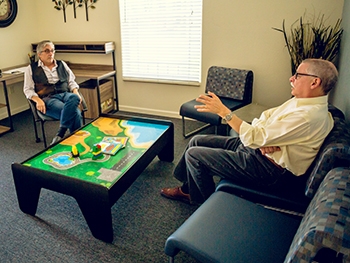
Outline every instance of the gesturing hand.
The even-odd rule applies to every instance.
[[[212,92],[208,92],[208,94],[203,94],[199,96],[196,100],[196,101],[201,103],[204,105],[195,105],[195,108],[200,112],[209,112],[220,115],[221,112],[227,111],[227,109],[225,105],[224,106],[220,99],[220,98],[213,93]]]

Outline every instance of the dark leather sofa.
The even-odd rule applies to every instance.
[[[335,122],[334,128],[325,140],[316,158],[304,176],[305,180],[298,188],[290,187],[269,191],[236,184],[227,180],[220,181],[214,194],[191,215],[166,241],[165,252],[169,257],[169,261],[173,262],[176,255],[181,249],[201,262],[298,262],[303,263],[310,262],[350,262],[350,126],[345,122],[343,112],[329,104],[329,110],[332,114]]]

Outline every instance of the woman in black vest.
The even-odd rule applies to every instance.
[[[81,117],[81,113],[78,107],[81,101],[81,98],[78,91],[79,87],[75,80],[74,74],[64,61],[56,60],[54,58],[55,51],[54,44],[50,41],[46,40],[41,42],[37,45],[37,55],[39,60],[30,64],[27,69],[24,75],[24,93],[27,98],[33,100],[36,104],[37,109],[44,114],[53,118],[60,120],[60,127],[51,144],[52,144],[63,138],[68,128],[71,133],[82,126]]]

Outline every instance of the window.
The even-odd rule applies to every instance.
[[[119,0],[121,27],[122,70],[123,79],[127,80],[150,81],[170,83],[178,83],[198,85],[201,79],[201,53],[202,19],[202,0]]]

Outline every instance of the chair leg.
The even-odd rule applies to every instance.
[[[41,122],[42,133],[44,145],[45,148],[47,148],[47,144],[45,132],[44,125],[45,122]]]
[[[37,125],[37,121],[36,123],[35,119],[33,115],[33,123],[35,135],[36,143],[42,142],[41,141],[39,135],[38,137]]]
[[[185,119],[183,115],[182,117],[183,132],[183,136],[186,138],[190,137],[190,136],[195,134],[211,126],[211,124],[209,123],[202,126],[186,134]],[[215,132],[217,135],[217,126]]]
[[[83,124],[84,126],[86,122],[85,119],[85,115],[83,110],[81,113],[82,117]]]
[[[174,262],[174,257],[169,257],[169,263],[174,263],[175,261]]]

